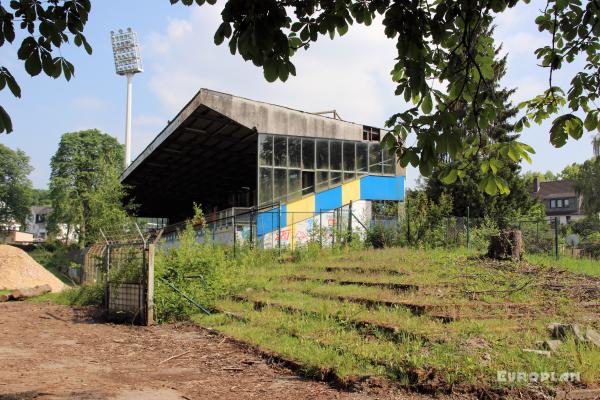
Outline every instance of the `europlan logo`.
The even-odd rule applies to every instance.
[[[497,381],[501,383],[527,383],[550,382],[581,382],[580,372],[566,372],[560,373],[547,371],[535,372],[528,372],[520,371],[516,372],[512,371],[497,371]]]

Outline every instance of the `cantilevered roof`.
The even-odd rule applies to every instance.
[[[363,126],[358,124],[262,102],[247,99],[202,88],[195,96],[133,162],[121,176],[122,183],[131,187],[131,193],[139,207],[138,214],[142,216],[168,217],[176,219],[190,215],[192,201],[200,202],[207,207],[217,206],[222,209],[231,193],[243,188],[252,190],[256,188],[257,133],[266,133],[299,136],[331,138],[362,141]]]

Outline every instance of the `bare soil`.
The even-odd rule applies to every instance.
[[[93,318],[93,309],[23,302],[0,304],[0,400],[27,399],[116,399],[120,400],[141,399],[149,400],[204,399],[423,399],[428,397],[402,393],[388,386],[372,383],[361,392],[351,392],[337,389],[325,383],[306,380],[223,337],[189,324],[142,327],[104,323]]]

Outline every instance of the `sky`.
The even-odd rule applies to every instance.
[[[406,104],[393,94],[395,87],[388,74],[394,64],[395,41],[385,37],[380,20],[369,27],[353,25],[347,34],[334,40],[322,36],[307,52],[300,50],[294,58],[297,74],[286,82],[267,83],[261,70],[238,56],[231,56],[227,45],[215,46],[212,38],[220,22],[220,6],[195,6],[171,5],[168,0],[103,0],[94,3],[85,35],[95,51],[89,57],[81,47],[65,46],[61,54],[75,65],[75,78],[68,82],[61,78],[57,80],[43,76],[29,78],[16,55],[17,47],[4,45],[0,50],[0,63],[10,69],[22,87],[22,99],[14,99],[8,90],[0,91],[0,102],[12,116],[14,133],[0,135],[0,143],[26,151],[35,170],[29,175],[35,188],[47,188],[50,172],[49,164],[63,133],[98,127],[123,142],[125,121],[126,79],[115,74],[109,31],[131,27],[138,33],[145,72],[134,77],[132,149],[134,159],[201,87],[308,111],[336,110],[342,119],[382,127],[389,116],[406,108]],[[503,81],[504,86],[518,89],[512,100],[517,103],[541,93],[547,86],[547,72],[537,66],[534,50],[547,42],[548,36],[538,33],[534,23],[541,4],[540,0],[534,0],[503,13],[497,20],[496,39],[508,56],[508,72]],[[522,133],[521,140],[535,147],[532,165],[524,164],[523,170],[560,172],[565,166],[574,162],[580,163],[592,156],[591,137],[587,132],[580,141],[570,140],[564,148],[556,149],[549,144],[549,123],[533,127]],[[555,83],[567,85],[576,69],[567,67],[555,75]],[[415,187],[419,174],[410,166],[407,172],[407,187]]]

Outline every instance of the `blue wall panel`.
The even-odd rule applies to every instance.
[[[260,237],[267,233],[274,231],[278,229],[279,208],[274,208],[274,209],[267,211],[259,213],[257,217],[257,235]],[[281,210],[281,226],[282,228],[286,226],[286,209],[287,209],[286,205],[282,205]]]
[[[404,201],[404,186],[405,176],[366,176],[361,179],[361,185],[360,187],[362,200],[391,200]]]
[[[322,211],[326,211],[334,209],[342,206],[342,187],[338,185],[338,187],[330,189],[326,191],[316,194],[315,207],[316,212]]]

